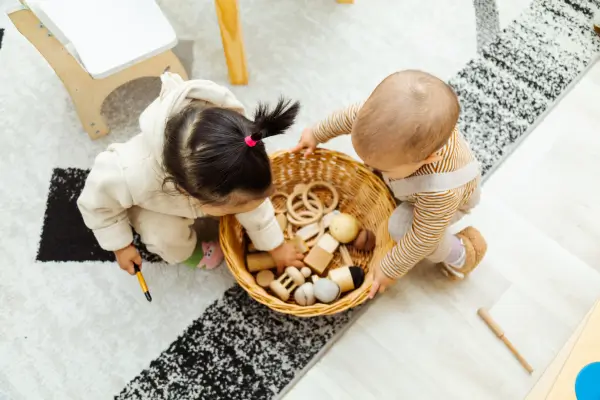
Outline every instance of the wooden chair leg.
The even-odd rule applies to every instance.
[[[248,76],[244,46],[240,21],[239,19],[238,4],[237,0],[215,0],[216,10],[221,32],[223,47],[228,68],[230,83],[238,85],[246,85],[248,82]]]
[[[126,69],[102,79],[93,79],[78,62],[48,30],[42,25],[37,17],[27,8],[10,13],[9,17],[17,28],[36,48],[47,61],[61,80],[71,97],[78,115],[85,130],[92,139],[96,139],[109,133],[109,128],[101,114],[102,104],[111,92],[127,82],[144,77],[157,77],[167,70],[177,73],[187,81],[187,73],[178,58],[170,50],[138,63]]]

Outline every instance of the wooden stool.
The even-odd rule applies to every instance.
[[[142,77],[157,77],[168,70],[187,80],[187,74],[180,61],[170,49],[176,45],[177,40],[174,32],[153,0],[126,0],[119,2],[112,0],[93,2],[69,2],[68,10],[64,0],[53,0],[29,7],[23,3],[23,7],[8,14],[16,27],[36,48],[47,61],[61,80],[71,97],[84,129],[93,140],[106,135],[110,130],[101,114],[102,105],[108,95],[123,84]],[[114,20],[121,22],[123,42],[119,47],[118,31],[107,38],[103,31],[96,30],[102,24],[105,30],[118,29]],[[157,29],[145,40],[139,30],[145,26],[150,30]],[[99,15],[98,8],[107,9],[107,13],[123,14],[113,18],[109,15]],[[68,50],[68,45],[73,45],[79,60]]]

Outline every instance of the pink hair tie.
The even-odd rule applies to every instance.
[[[253,147],[257,145],[256,144],[260,142],[260,140],[258,141],[253,140],[251,136],[246,136],[245,138],[245,142],[249,147]]]

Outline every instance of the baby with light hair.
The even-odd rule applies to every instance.
[[[394,73],[383,80],[363,104],[356,104],[335,113],[312,128],[305,129],[299,143],[292,151],[305,150],[308,155],[320,144],[340,135],[350,133],[354,149],[361,159],[380,174],[400,204],[389,218],[389,231],[396,244],[375,269],[370,297],[385,290],[395,280],[402,276],[423,259],[438,263],[445,274],[454,279],[463,279],[478,266],[487,249],[487,244],[478,230],[470,226],[453,236],[447,229],[470,211],[479,201],[480,168],[467,143],[456,127],[460,111],[458,99],[451,87],[441,80],[423,71],[407,70]]]

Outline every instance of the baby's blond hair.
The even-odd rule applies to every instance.
[[[371,158],[375,156],[394,161],[398,165],[423,161],[442,147],[448,140],[457,124],[460,108],[457,97],[451,87],[441,80],[425,72],[413,70],[407,70],[394,73],[386,78],[378,85],[359,112],[352,131],[352,141],[359,156]]]

